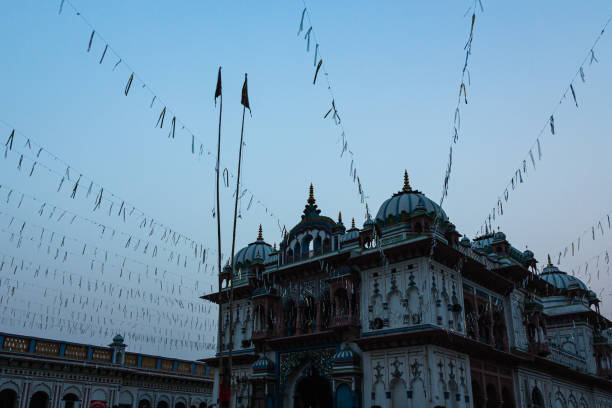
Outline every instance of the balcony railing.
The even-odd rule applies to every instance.
[[[532,342],[534,343],[529,343],[529,351],[532,353],[542,356],[546,356],[550,354],[550,348],[548,344],[546,343],[536,342]]]
[[[359,326],[359,317],[356,315],[351,315],[345,314],[347,315],[340,315],[332,317],[330,321],[329,327],[335,329],[346,328],[350,327]]]

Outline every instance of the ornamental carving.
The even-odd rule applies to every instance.
[[[336,351],[334,348],[326,348],[328,349],[312,350],[307,350],[295,352],[284,353],[280,354],[280,362],[279,366],[280,374],[280,381],[281,387],[284,387],[288,377],[292,374],[299,368],[305,364],[309,364],[318,370],[321,376],[329,376],[331,372],[331,366],[332,358]]]

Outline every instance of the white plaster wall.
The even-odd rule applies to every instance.
[[[363,353],[363,407],[378,405],[384,408],[395,408],[399,407],[416,408],[427,408],[439,405],[450,407],[471,407],[471,385],[469,361],[466,355],[437,347],[430,346],[397,348]],[[459,393],[459,401],[456,400]]]

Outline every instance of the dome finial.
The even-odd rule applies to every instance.
[[[404,175],[404,182],[403,191],[410,192],[408,191],[412,191],[412,189],[410,185],[407,170],[405,170]]]
[[[311,182],[309,190],[309,197],[307,202],[310,204],[314,204],[315,203],[314,192],[313,185]]]
[[[338,224],[342,224],[342,216],[341,212],[339,212],[338,219]]]
[[[259,228],[257,239],[259,241],[263,241],[262,229],[262,225],[260,223]]]
[[[551,266],[552,266],[552,264],[550,254],[548,254],[548,265]]]
[[[354,216],[352,219],[351,228],[354,229],[355,227],[355,221]]]

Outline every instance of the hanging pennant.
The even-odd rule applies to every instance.
[[[101,188],[101,189],[96,200],[96,203],[93,210],[95,211],[96,210],[100,208],[103,196],[103,188]]]
[[[570,84],[570,89],[572,93],[573,98],[576,106],[578,109],[578,106],[576,96],[574,89],[573,84]]]
[[[93,30],[90,37],[88,45],[87,52],[90,52],[95,33],[95,30]]]
[[[173,116],[171,123],[171,129],[169,133],[168,137],[174,139],[175,137],[176,120],[176,116]]]
[[[317,65],[314,78],[313,81],[313,86],[314,84],[315,86],[318,75],[320,69],[322,65],[322,59],[320,59]]]
[[[307,10],[305,7],[302,12],[299,28],[297,35],[299,36],[299,35],[303,30],[303,26],[305,15]]]
[[[539,138],[537,139],[537,143],[538,157],[540,161],[542,158],[542,154]]]
[[[74,199],[79,185],[80,180],[82,175],[80,175],[73,188],[72,195],[71,193],[71,198]]]
[[[134,77],[134,73],[132,73],[129,78],[124,91],[126,97],[127,96],[128,96],[129,91],[131,87],[132,82]]]
[[[589,64],[590,65],[594,62],[595,62],[599,63],[598,62],[597,58],[595,57],[594,50],[592,49],[589,51],[591,52],[591,56]]]
[[[312,30],[312,25],[307,31],[305,37],[303,38],[307,40],[307,49],[306,47],[307,52],[309,52],[310,46],[310,37]]]
[[[6,143],[5,144],[8,148],[8,150],[12,150],[12,147],[15,133],[15,129],[13,129],[10,134]]]
[[[163,125],[166,112],[166,108],[165,105],[161,112],[155,127],[158,127],[163,128]]]
[[[584,71],[582,65],[579,70],[580,76],[583,83],[585,82],[585,76]]]
[[[99,65],[100,63],[101,65],[105,57],[106,53],[108,49],[108,44],[106,44],[103,52],[99,61]]]
[[[555,133],[554,120],[554,116],[552,115],[551,115],[549,120],[551,132],[552,135],[556,134]]]
[[[530,158],[532,162],[533,168],[535,169],[536,167],[534,158],[532,150],[529,151]]]

